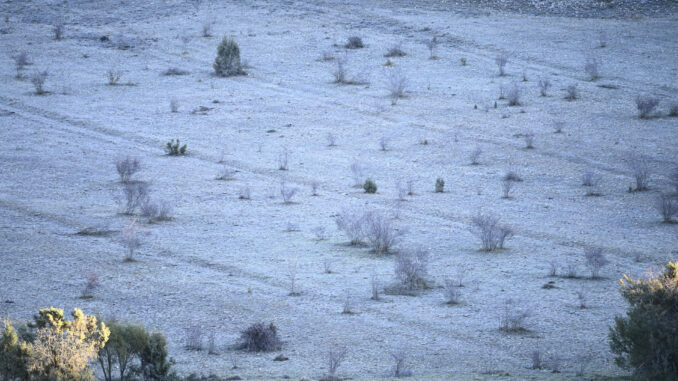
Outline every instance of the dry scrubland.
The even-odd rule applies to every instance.
[[[664,223],[655,206],[658,194],[674,189],[670,176],[676,162],[678,118],[667,116],[678,99],[678,23],[674,13],[657,17],[604,19],[538,16],[450,7],[351,1],[340,4],[266,1],[206,2],[198,6],[174,1],[163,4],[12,2],[2,4],[0,127],[0,302],[0,315],[27,320],[41,307],[53,306],[137,321],[166,333],[179,373],[214,373],[248,378],[319,377],[326,373],[327,351],[336,344],[350,351],[336,374],[353,378],[384,376],[393,368],[392,353],[404,352],[412,374],[430,377],[489,377],[506,374],[525,378],[625,375],[615,366],[607,342],[608,326],[627,307],[618,292],[618,278],[624,273],[639,275],[675,257],[677,225]],[[346,209],[383,213],[401,236],[393,253],[429,252],[426,287],[410,296],[394,294],[396,254],[377,255],[365,246],[352,246],[334,221]],[[136,261],[124,262],[126,230],[133,217],[123,214],[124,196],[114,162],[129,155],[138,158],[142,169],[131,178],[149,183],[151,198],[171,206],[170,220],[151,223],[138,216]],[[276,323],[284,346],[279,352],[255,354],[229,349],[244,328],[257,321]],[[493,214],[514,231],[503,249],[483,252],[472,221],[479,213]],[[212,69],[217,46],[225,34],[238,41],[247,75],[219,79]],[[185,349],[186,330],[198,325],[207,339],[213,333],[218,354]],[[629,159],[640,156],[649,170],[648,191],[637,191]],[[599,247],[608,261],[596,279],[591,279],[584,252]],[[654,113],[639,119],[635,99],[640,94],[662,100]],[[446,304],[446,279],[459,279],[460,269],[466,269],[455,306]],[[510,314],[527,313],[517,333],[500,329],[510,299]],[[372,178],[379,189],[372,195],[354,186],[353,164],[360,166],[359,181]],[[169,156],[162,150],[171,138],[187,144],[186,156]],[[46,69],[45,95],[36,95],[31,76]],[[81,298],[88,273],[100,278],[91,298]],[[394,74],[406,79],[401,98],[391,98]],[[18,79],[13,56],[25,50],[29,60]],[[345,66],[347,84],[334,83],[339,61]],[[363,49],[344,48],[350,36],[362,37]],[[544,357],[544,369],[531,369],[535,350]],[[495,60],[504,53],[510,53],[502,77]],[[280,182],[298,193],[284,203]],[[53,26],[64,21],[63,39],[55,41]],[[592,171],[594,187],[582,187],[582,175]],[[405,57],[383,57],[398,43]],[[498,95],[515,96],[514,85],[521,93],[516,106]],[[577,100],[565,100],[569,85],[577,85]],[[541,97],[538,80],[547,78],[552,85]],[[507,171],[514,171],[523,181],[502,181]],[[445,179],[444,193],[434,193],[436,178]],[[170,67],[186,71],[185,75],[163,75]],[[598,79],[584,67],[597,61]],[[371,300],[375,278],[381,300]],[[435,35],[437,43],[432,55],[427,44]],[[470,154],[482,150],[474,166]],[[279,353],[289,361],[272,362]],[[287,152],[287,170],[280,167]],[[248,188],[251,199],[240,199]]]

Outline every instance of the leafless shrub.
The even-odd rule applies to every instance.
[[[287,274],[290,282],[290,289],[289,296],[298,296],[302,294],[296,290],[296,279],[298,268],[298,256],[296,256],[288,261],[288,270]]]
[[[651,171],[650,167],[649,158],[642,155],[638,155],[632,154],[626,160],[628,166],[631,171],[635,181],[635,189],[632,191],[644,191],[648,189],[650,175]]]
[[[576,293],[578,301],[578,304],[580,309],[584,309],[587,308],[587,299],[586,295],[584,291],[577,291]]]
[[[551,261],[550,263],[549,261],[549,270],[548,275],[549,277],[553,277],[557,276],[557,265],[555,261]]]
[[[590,170],[586,170],[582,176],[582,185],[588,188],[587,195],[590,196],[599,194],[598,189],[599,184],[601,180],[601,176],[598,174]]]
[[[134,256],[137,249],[141,246],[141,242],[138,233],[138,229],[136,225],[136,220],[134,220],[123,229],[122,240],[122,245],[127,249],[124,261],[129,262],[135,261]]]
[[[215,355],[219,354],[216,347],[215,340],[215,335],[214,331],[210,331],[208,338],[208,354]]]
[[[384,57],[390,58],[391,57],[402,57],[406,55],[406,54],[402,49],[402,43],[399,43],[395,45],[391,47],[390,47],[384,55]]]
[[[213,23],[211,22],[206,22],[202,24],[202,37],[209,38],[207,37],[212,37],[212,27]]]
[[[245,186],[240,187],[238,193],[238,198],[242,200],[250,200],[251,198],[251,191],[249,186],[245,185]]]
[[[576,263],[570,263],[566,266],[565,270],[565,274],[563,276],[566,278],[578,278],[578,269]]]
[[[447,304],[454,305],[459,304],[460,300],[460,292],[458,282],[454,279],[449,278],[445,280],[445,286],[444,291],[446,302]]]
[[[44,86],[45,82],[49,75],[48,70],[42,71],[37,71],[32,74],[30,78],[31,82],[34,87],[36,95],[42,95],[46,93]]]
[[[189,74],[189,72],[185,70],[179,68],[173,67],[171,67],[162,73],[162,75],[167,76],[181,76]]]
[[[388,87],[389,95],[391,99],[391,104],[395,105],[399,99],[405,97],[405,91],[408,85],[408,80],[404,73],[398,68],[390,70],[388,78]]]
[[[362,187],[363,185],[364,176],[364,172],[363,168],[361,164],[357,162],[355,162],[351,164],[350,169],[351,170],[354,183],[353,187]]]
[[[503,194],[502,198],[507,199],[511,198],[510,197],[510,192],[513,186],[514,182],[511,180],[502,179],[502,190]]]
[[[221,170],[218,174],[216,178],[216,180],[229,181],[234,179],[236,171],[233,169],[225,165],[224,164]]]
[[[542,352],[538,349],[535,350],[531,352],[531,363],[532,361],[531,369],[542,369],[543,365],[543,357]]]
[[[553,123],[553,127],[554,133],[562,133],[563,130],[565,126],[565,123],[562,121],[556,121]]]
[[[328,147],[332,147],[336,146],[336,137],[335,135],[331,133],[327,133],[326,136],[327,143]]]
[[[534,133],[528,132],[530,133],[525,133],[524,132],[523,137],[525,144],[525,148],[528,149],[532,149],[534,148],[533,144],[534,140]]]
[[[413,250],[401,250],[396,257],[395,267],[394,272],[400,286],[403,290],[408,292],[420,290],[426,288],[426,277],[428,273],[428,261],[429,255],[426,250],[420,248]]]
[[[669,109],[668,116],[675,117],[677,117],[678,115],[678,102],[675,102],[669,106]]]
[[[352,36],[348,38],[347,42],[344,47],[348,49],[357,49],[365,47],[361,38],[357,36]]]
[[[678,212],[678,195],[674,194],[661,193],[657,199],[656,205],[657,209],[661,215],[664,223],[671,223],[673,218]]]
[[[278,169],[281,170],[288,170],[288,166],[289,154],[287,148],[284,148],[282,152],[278,155]]]
[[[591,273],[591,278],[595,279],[599,278],[600,271],[609,261],[605,256],[601,248],[585,248],[584,253],[586,264],[589,269]]]
[[[16,73],[16,78],[19,79],[23,78],[23,71],[25,67],[25,66],[30,65],[30,61],[27,52],[22,52],[18,53],[12,57],[15,63]]]
[[[658,106],[660,102],[659,98],[654,97],[645,95],[638,95],[635,100],[639,116],[639,118],[643,119],[650,118]]]
[[[134,214],[135,210],[140,207],[142,202],[149,197],[149,187],[147,183],[141,182],[126,182],[123,187],[123,193],[125,198],[125,202],[124,209],[123,213],[129,215]]]
[[[540,95],[546,98],[548,89],[551,88],[552,84],[548,78],[540,78],[538,82],[538,86],[540,91]]]
[[[286,181],[282,179],[280,186],[280,193],[283,199],[283,202],[286,204],[292,203],[292,199],[296,193],[297,193],[298,189],[293,187],[288,187]]]
[[[398,193],[398,200],[400,201],[404,201],[407,194],[407,192],[406,188],[402,185],[402,183],[399,179],[396,184],[396,188]]]
[[[600,77],[599,68],[600,70],[600,60],[596,58],[592,57],[588,57],[590,58],[587,58],[584,66],[584,70],[588,76],[590,81],[594,81]]]
[[[260,322],[252,325],[241,333],[241,341],[236,347],[240,349],[252,352],[268,352],[277,350],[281,348],[281,342],[278,336],[277,328],[272,322],[268,325]]]
[[[344,301],[343,305],[342,314],[346,314],[351,315],[355,313],[352,308],[352,305],[351,296],[349,292],[347,292]]]
[[[398,350],[391,353],[391,355],[395,362],[394,366],[391,373],[394,377],[398,378],[403,377],[412,377],[413,373],[409,368],[408,370],[407,361],[408,354],[403,350]]]
[[[299,228],[298,224],[288,221],[285,230],[285,232],[298,232],[299,230]]]
[[[426,45],[429,50],[429,59],[436,59],[437,57],[435,54],[436,51],[438,46],[438,42],[437,37],[434,36],[431,40],[427,41]]]
[[[314,196],[318,196],[318,189],[320,184],[319,182],[314,180],[310,183],[311,191],[311,195]]]
[[[389,149],[390,139],[389,137],[381,136],[379,140],[379,146],[381,151],[386,151]]]
[[[590,355],[586,354],[581,354],[577,356],[576,355],[575,360],[577,367],[575,372],[575,376],[579,377],[583,377],[585,373],[586,369],[592,360]]]
[[[371,277],[371,282],[370,280],[371,288],[371,299],[376,301],[380,300],[379,292],[380,284],[379,280],[376,274],[373,273]]]
[[[350,82],[347,76],[346,61],[346,57],[341,57],[336,59],[336,67],[332,74],[335,78],[334,83],[343,84],[349,84]]]
[[[479,214],[472,219],[472,224],[481,241],[482,250],[489,252],[504,248],[504,241],[508,238],[513,235],[513,231],[507,226],[501,225],[498,217],[488,214]]]
[[[598,34],[598,47],[601,48],[605,48],[607,45],[607,39],[608,41],[607,33],[604,31],[600,31]]]
[[[521,105],[520,100],[521,95],[521,91],[520,87],[516,84],[513,84],[513,85],[507,94],[508,105],[511,106],[517,106]]]
[[[499,72],[499,76],[504,76],[505,74],[505,67],[508,62],[511,55],[510,53],[504,52],[500,52],[495,58],[495,62],[498,68]]]
[[[483,152],[482,148],[480,146],[476,146],[476,148],[470,153],[469,157],[471,165],[477,165],[480,163],[479,160]]]
[[[509,169],[509,171],[508,169],[503,177],[504,180],[508,180],[518,182],[522,182],[523,180],[520,176],[515,170]]]
[[[316,241],[322,241],[327,239],[326,227],[322,226],[315,226],[317,227],[313,228],[313,232]]]
[[[525,320],[531,315],[527,308],[518,304],[517,302],[512,299],[507,299],[504,304],[502,314],[500,318],[500,330],[506,332],[512,333],[519,332],[523,332],[527,330],[525,327]]]
[[[393,246],[397,244],[403,233],[394,227],[392,219],[383,215],[378,212],[367,212],[364,216],[364,236],[370,246],[377,255],[385,254],[389,253]]]
[[[173,113],[177,113],[179,110],[179,104],[178,100],[174,99],[173,99],[171,100],[170,101],[170,111]]]
[[[65,29],[65,24],[61,22],[59,22],[53,26],[52,30],[54,37],[55,40],[62,40],[63,38],[64,33]]]
[[[194,325],[185,329],[185,348],[189,350],[194,350],[199,351],[203,349],[203,336],[202,327],[199,325]]]
[[[335,215],[335,221],[338,228],[340,230],[348,237],[351,245],[358,245],[362,243],[364,232],[365,220],[364,213],[354,210],[345,209]]]
[[[172,209],[169,203],[164,201],[160,202],[154,202],[148,197],[141,199],[140,208],[140,216],[148,219],[146,220],[150,223],[162,221],[168,221],[172,219],[171,215]]]
[[[332,269],[332,265],[335,261],[332,259],[327,259],[323,260],[323,265],[324,273],[329,274],[333,273]]]
[[[330,51],[324,51],[321,56],[320,60],[323,61],[331,61],[335,59],[335,58],[332,52]]]
[[[85,275],[84,286],[80,296],[84,299],[90,299],[94,297],[94,292],[99,286],[99,277],[96,273],[90,272]]]
[[[500,84],[499,91],[499,95],[498,99],[501,100],[506,99],[506,89],[504,85],[505,84]],[[495,108],[497,108],[496,105],[496,101],[495,104]]]
[[[407,188],[407,195],[412,196],[414,196],[415,195],[414,190],[414,180],[409,180],[406,182]]]
[[[523,70],[522,77],[522,81],[524,82],[528,82],[528,78],[525,70]]]
[[[125,159],[120,159],[116,161],[116,169],[120,177],[120,181],[123,183],[128,183],[131,179],[131,177],[141,169],[141,165],[139,159],[127,156]]]
[[[108,81],[108,85],[113,86],[117,85],[120,79],[121,79],[122,73],[113,69],[111,69],[107,71],[106,76]]]
[[[331,348],[328,352],[328,372],[327,376],[322,379],[325,381],[338,381],[340,380],[336,375],[337,370],[342,363],[346,357],[348,352],[347,348],[342,346],[336,346]]]
[[[566,87],[566,94],[565,99],[569,101],[572,101],[578,99],[578,88],[576,84],[571,84]]]

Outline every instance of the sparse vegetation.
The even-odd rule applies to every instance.
[[[434,36],[431,40],[427,41],[426,45],[429,50],[429,59],[437,59],[436,52],[438,45],[439,44],[436,36]]]
[[[47,69],[42,71],[37,71],[33,73],[30,77],[31,82],[34,87],[36,95],[42,95],[46,94],[44,87],[44,85],[49,75]]]
[[[347,43],[344,46],[345,48],[350,49],[357,49],[365,47],[361,38],[357,36],[352,36],[347,39]]]
[[[508,101],[508,105],[511,106],[517,106],[521,105],[520,99],[521,95],[521,91],[520,87],[516,84],[513,84],[513,85],[508,92],[506,96]]]
[[[540,94],[542,97],[546,97],[548,95],[547,92],[551,87],[552,85],[549,79],[547,78],[540,78],[538,82],[538,86],[539,88]]]
[[[125,159],[120,159],[116,161],[116,169],[119,175],[121,183],[127,183],[131,181],[132,176],[136,173],[141,169],[141,165],[139,159],[127,156]]]
[[[402,49],[402,43],[399,43],[395,45],[391,47],[390,47],[384,55],[384,57],[389,57],[387,58],[394,57],[402,57],[406,55],[406,54]]]
[[[659,98],[643,95],[638,95],[635,100],[639,118],[646,119],[652,117],[654,113],[660,102]]]
[[[585,262],[591,273],[591,279],[598,279],[600,276],[600,271],[609,261],[605,256],[601,248],[590,247],[584,249],[584,254]]]
[[[526,326],[525,328],[526,319],[531,315],[528,309],[514,300],[509,298],[505,301],[500,319],[500,330],[509,333],[515,333],[527,331]]]
[[[495,62],[498,68],[499,74],[499,76],[504,76],[505,74],[505,67],[508,62],[511,55],[510,53],[504,52],[500,52],[495,58]]]
[[[178,139],[175,140],[173,139],[168,142],[167,143],[165,149],[167,155],[172,156],[182,156],[186,154],[187,146],[187,144],[180,145],[180,140]]]
[[[573,101],[579,98],[578,92],[578,88],[576,84],[571,84],[566,87],[566,94],[565,99],[569,101]]]
[[[671,223],[673,222],[672,218],[678,213],[678,196],[675,194],[662,193],[657,197],[656,206],[657,204],[657,209],[661,215],[664,223]]]
[[[378,212],[366,212],[363,217],[364,229],[364,236],[367,242],[374,252],[378,255],[390,253],[391,249],[398,243],[403,232],[396,229],[391,218],[385,216]]]
[[[650,171],[650,162],[649,158],[642,155],[631,154],[627,157],[626,162],[629,168],[632,172],[632,175],[635,181],[635,188],[630,188],[632,191],[639,192],[648,190],[649,185]]]
[[[590,81],[596,81],[600,76],[599,68],[600,70],[600,59],[592,57],[587,58],[584,66],[584,70],[588,76]]]
[[[427,251],[421,248],[411,250],[402,250],[397,254],[396,259],[394,272],[399,284],[403,291],[408,292],[414,292],[423,289],[427,287],[426,277],[428,274],[428,267],[429,255]]]
[[[55,40],[62,40],[63,38],[64,33],[65,29],[65,24],[61,22],[58,22],[58,23],[54,25],[52,29],[53,35]]]
[[[241,338],[240,342],[237,346],[237,348],[251,352],[269,352],[281,349],[282,344],[278,336],[278,331],[276,326],[272,323],[267,325],[261,321],[250,326],[241,333]]]
[[[481,241],[481,246],[483,251],[491,252],[499,249],[503,249],[504,247],[505,240],[513,235],[512,229],[506,225],[500,224],[499,218],[490,214],[479,214],[472,219],[472,224],[477,234]]]
[[[390,70],[388,78],[388,87],[389,95],[391,99],[391,104],[395,105],[399,99],[405,97],[405,91],[408,85],[408,80],[404,73],[398,68]]]

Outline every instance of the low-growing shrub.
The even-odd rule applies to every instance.
[[[584,70],[588,76],[590,81],[594,81],[600,77],[600,71],[599,73],[600,65],[600,60],[596,58],[592,57],[588,57],[590,58],[587,58],[584,66]]]
[[[125,159],[120,159],[116,161],[116,169],[120,177],[121,183],[127,183],[131,181],[131,177],[141,169],[141,165],[139,159],[127,156]]]
[[[678,315],[675,310],[678,305],[678,262],[669,262],[666,266],[663,274],[646,279],[635,280],[625,275],[621,281],[621,295],[630,304],[625,316],[616,316],[614,327],[610,328],[609,342],[612,353],[616,355],[615,362],[624,369],[631,370],[638,379],[650,379],[663,380],[678,379]]]
[[[662,217],[664,223],[671,223],[673,218],[678,212],[678,195],[674,194],[661,193],[658,197],[656,202],[657,208]]]
[[[635,98],[636,105],[638,112],[639,118],[644,119],[652,117],[653,114],[658,106],[660,102],[659,98],[654,97],[650,96],[640,95]]]
[[[427,41],[426,45],[429,50],[429,59],[437,59],[437,57],[435,53],[439,43],[436,36],[434,36],[431,40]]]
[[[149,196],[149,185],[144,182],[128,182],[124,183],[123,190],[124,199],[125,204],[123,206],[123,214],[130,215],[134,214],[138,207],[139,209],[141,205]]]
[[[541,97],[546,97],[548,89],[551,88],[552,84],[548,78],[543,78],[539,79],[538,84],[539,89]]]
[[[500,224],[498,217],[490,214],[479,214],[472,219],[472,224],[476,233],[481,241],[482,250],[489,252],[494,251],[499,249],[503,249],[505,240],[513,235],[513,231],[510,227]]]
[[[352,36],[347,39],[347,43],[344,46],[345,48],[350,49],[357,49],[365,47],[361,38],[357,36]]]
[[[565,99],[569,101],[573,101],[577,99],[578,99],[579,95],[578,94],[578,88],[576,84],[571,84],[566,87],[566,92]]]
[[[240,49],[236,41],[225,36],[224,36],[217,50],[217,56],[213,65],[216,75],[223,77],[242,75],[246,74],[243,69],[240,57]]]
[[[378,212],[366,212],[363,218],[364,237],[374,252],[378,255],[389,253],[394,246],[398,243],[403,232],[396,229],[391,218],[385,216]]]
[[[364,183],[363,186],[365,193],[373,194],[377,192],[377,186],[375,182],[372,179],[368,178],[367,178]]]
[[[390,70],[388,78],[388,89],[391,100],[392,105],[395,105],[399,99],[405,97],[405,91],[408,85],[408,80],[404,73],[398,68]]]
[[[505,67],[508,62],[511,55],[509,53],[505,52],[500,52],[495,58],[495,62],[498,68],[499,72],[499,76],[504,76],[505,74]]]
[[[441,178],[437,178],[435,184],[435,192],[438,193],[443,193],[444,191],[445,183],[443,179]]]
[[[408,356],[406,352],[402,350],[398,350],[391,353],[392,358],[395,362],[394,366],[391,372],[392,376],[397,378],[404,377],[412,377],[413,373],[407,365],[407,358]]]
[[[361,243],[364,235],[365,218],[363,213],[357,210],[345,209],[335,215],[335,221],[337,228],[343,232],[348,238],[351,245],[357,245]]]
[[[250,326],[241,333],[241,340],[237,347],[239,349],[254,352],[268,352],[278,350],[281,348],[281,342],[278,336],[278,331],[276,326],[272,323],[267,325],[261,321]]]
[[[62,40],[63,38],[64,33],[65,29],[65,24],[61,22],[59,22],[53,26],[52,30],[54,37],[55,40]]]
[[[460,287],[456,279],[447,278],[445,281],[445,286],[444,290],[445,300],[446,304],[455,305],[460,303]]]
[[[500,330],[509,333],[523,332],[527,330],[525,325],[527,317],[531,316],[529,311],[525,306],[519,305],[519,303],[512,299],[507,299],[504,304],[502,314],[500,318]]]
[[[479,160],[483,152],[482,148],[478,145],[469,155],[469,157],[471,165],[477,165],[481,162]]]
[[[187,145],[185,143],[184,145],[180,145],[180,140],[176,138],[176,141],[173,139],[168,142],[167,143],[165,149],[167,155],[172,156],[182,156],[186,154]]]
[[[173,67],[166,69],[162,74],[162,75],[167,76],[181,76],[189,74],[189,72],[185,70],[179,68]]]
[[[427,287],[426,278],[428,271],[428,263],[429,255],[426,250],[419,248],[414,250],[401,250],[396,257],[394,273],[402,289],[409,292],[420,290]]]
[[[399,43],[398,44],[391,47],[390,47],[384,55],[384,57],[390,58],[391,57],[402,57],[406,55],[406,54],[402,49],[402,45],[403,44]]]
[[[584,248],[584,254],[585,262],[591,273],[591,279],[596,279],[600,277],[600,271],[609,261],[605,256],[601,248]]]
[[[49,75],[47,69],[42,71],[37,71],[32,74],[30,78],[31,82],[34,87],[36,95],[42,95],[46,93],[45,88],[44,90],[44,85]]]
[[[520,87],[516,84],[512,84],[514,85],[509,90],[506,96],[508,101],[508,105],[511,106],[517,106],[521,105],[520,99],[521,95],[521,91]]]
[[[632,172],[632,175],[635,181],[635,187],[632,191],[646,191],[649,186],[649,181],[651,170],[649,161],[650,161],[648,157],[642,155],[630,154],[626,160],[627,165]]]

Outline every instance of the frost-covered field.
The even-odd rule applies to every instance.
[[[662,16],[608,19],[521,15],[460,5],[377,1],[270,1],[206,2],[196,7],[182,2],[4,2],[0,43],[0,315],[27,320],[41,307],[81,308],[87,313],[138,321],[167,335],[177,371],[257,378],[322,376],[326,371],[326,353],[333,344],[348,347],[349,355],[337,374],[353,378],[384,376],[393,367],[392,352],[405,351],[413,374],[435,378],[509,374],[520,378],[573,377],[582,363],[587,376],[625,374],[615,366],[607,342],[608,326],[626,307],[617,290],[622,273],[640,275],[676,256],[677,225],[663,224],[654,204],[659,193],[672,189],[667,175],[676,163],[678,118],[665,116],[678,97],[678,19],[672,11]],[[403,235],[395,252],[424,248],[430,253],[427,280],[431,288],[412,296],[382,294],[381,301],[370,300],[373,277],[381,290],[394,284],[394,255],[377,256],[366,247],[351,246],[333,221],[336,214],[346,208],[384,212]],[[129,154],[140,159],[143,168],[134,179],[150,182],[151,197],[173,205],[172,221],[149,224],[138,218],[141,242],[134,262],[123,262],[122,232],[133,218],[120,213],[123,196],[114,161]],[[257,321],[276,323],[284,343],[281,351],[256,355],[229,349],[244,328]],[[502,251],[483,252],[470,220],[479,213],[493,213],[516,232]],[[218,79],[211,70],[218,44],[224,34],[236,38],[249,75]],[[218,355],[184,349],[186,329],[195,326],[215,335]],[[627,192],[634,183],[627,161],[633,155],[646,155],[651,173],[648,192]],[[523,333],[507,333],[498,329],[508,299],[529,312]],[[589,280],[583,249],[601,247],[610,263],[601,270],[601,279]],[[639,120],[634,99],[641,93],[660,98],[659,117]],[[461,267],[466,269],[459,305],[445,305],[445,278],[456,278]],[[379,186],[376,195],[355,187],[351,166],[356,163]],[[398,70],[407,80],[405,96],[392,105],[388,78]],[[601,176],[597,197],[588,197],[580,179],[587,170]],[[339,85],[333,82],[338,59],[345,61],[348,76],[365,84]],[[186,157],[166,157],[164,144],[177,138],[188,145]],[[91,300],[80,297],[88,273],[98,274],[101,284]],[[48,70],[44,96],[36,96],[29,77],[38,70]],[[503,199],[502,178],[509,168],[523,177]],[[519,107],[498,99],[501,86],[507,93],[514,85],[522,90]],[[600,78],[591,82],[583,69],[587,57],[600,61]],[[31,60],[17,80],[13,57],[24,50]],[[544,354],[547,370],[529,370],[535,349]],[[512,53],[501,78],[494,58],[504,51]],[[349,36],[360,36],[366,47],[348,50],[342,47]],[[280,186],[299,189],[291,203],[282,203]],[[384,53],[398,42],[407,55],[386,60]],[[559,275],[574,267],[579,278],[548,277],[552,262]],[[580,99],[565,101],[565,87],[576,83]],[[86,227],[112,231],[102,236],[76,235]],[[552,84],[545,97],[539,95],[538,80],[547,77]],[[55,42],[52,27],[65,21],[64,39]],[[399,200],[398,181],[404,188],[411,181],[413,193]],[[214,180],[225,168],[235,172],[232,181]],[[432,60],[426,44],[435,36],[439,44]],[[118,86],[108,85],[108,71],[121,74]],[[278,170],[282,152],[288,152],[288,171]],[[445,193],[433,193],[437,177],[445,180]],[[169,67],[188,71],[187,75],[163,76]],[[470,153],[480,147],[479,165],[470,165]],[[533,134],[534,149],[526,149],[524,135]],[[251,190],[251,200],[238,199],[244,188]],[[205,23],[211,24],[211,37],[201,37]],[[289,296],[292,277],[299,296]],[[353,314],[342,314],[347,297]],[[553,133],[556,123],[563,122],[562,133]],[[272,362],[279,353],[290,360]],[[327,146],[330,132],[337,146]],[[580,308],[580,292],[588,308]],[[173,99],[179,112],[169,111]],[[327,239],[316,239],[323,228]]]

